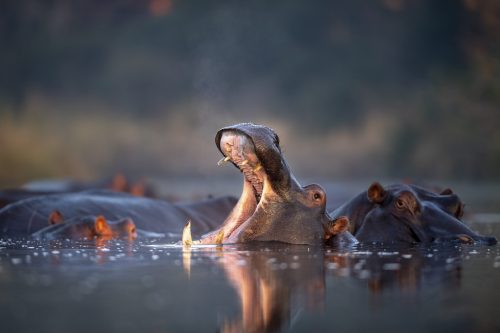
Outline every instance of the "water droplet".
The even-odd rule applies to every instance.
[[[387,263],[383,265],[382,269],[385,270],[399,270],[401,266],[399,263]]]
[[[12,264],[17,265],[22,263],[22,259],[20,258],[11,258],[11,260]]]

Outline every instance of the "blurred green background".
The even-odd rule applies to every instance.
[[[483,181],[500,180],[500,0],[261,1],[153,0],[51,0],[5,0],[0,2],[0,187],[13,186],[38,178],[68,177],[94,179],[119,171],[128,174],[159,177],[186,177],[234,174],[234,170],[215,169],[219,154],[213,142],[216,129],[230,124],[245,121],[267,124],[277,131],[293,171],[300,175],[333,179],[380,178],[442,179]]]

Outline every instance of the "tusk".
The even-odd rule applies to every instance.
[[[217,163],[218,166],[220,166],[225,162],[225,158],[221,158]]]
[[[240,166],[243,166],[249,163],[249,161],[248,160],[244,160],[244,161],[240,163]]]
[[[183,230],[182,237],[182,244],[186,246],[190,246],[193,244],[191,232],[191,222],[189,219]]]
[[[231,159],[228,155],[228,157],[222,158],[217,162],[217,165],[220,166],[224,163],[230,160]]]
[[[260,170],[261,168],[262,170],[262,166],[263,165],[259,164],[252,170],[255,172]]]

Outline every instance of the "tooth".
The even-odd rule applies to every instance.
[[[259,163],[253,170],[254,172],[259,171],[262,167],[261,163],[260,165]]]
[[[230,160],[231,159],[228,155],[227,157],[223,158],[220,159],[217,163],[218,166],[220,166],[224,163]]]
[[[186,246],[190,246],[193,244],[191,232],[191,222],[189,219],[183,230],[182,237],[182,244]]]
[[[240,166],[243,166],[249,163],[249,161],[248,160],[244,160],[244,161],[240,163]]]

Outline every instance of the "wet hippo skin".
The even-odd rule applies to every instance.
[[[236,202],[235,198],[230,196],[211,199],[193,203],[186,203],[172,204],[164,201],[135,196],[128,194],[102,190],[57,194],[39,196],[19,201],[9,205],[0,210],[0,236],[27,236],[47,226],[49,217],[53,211],[59,211],[65,218],[69,220],[86,216],[94,216],[101,215],[110,221],[116,221],[126,218],[131,219],[138,229],[151,232],[164,233],[180,233],[187,220],[192,220],[194,234],[200,235],[214,228],[222,222],[229,213]]]
[[[378,183],[373,183],[367,190],[361,193],[340,207],[330,213],[333,217],[346,215],[350,221],[350,231],[360,242],[393,242],[406,243],[421,242],[425,243],[445,241],[457,241],[467,243],[475,243],[489,245],[493,245],[498,242],[495,237],[482,236],[476,233],[460,220],[463,214],[464,205],[458,196],[448,189],[440,193],[435,193],[418,186],[405,184],[397,184],[385,187]]]
[[[20,189],[8,189],[0,190],[0,209],[6,206],[15,202],[34,197],[38,196],[54,194],[59,193],[66,193],[66,191],[56,192],[52,191],[40,190],[27,190],[22,188]]]

